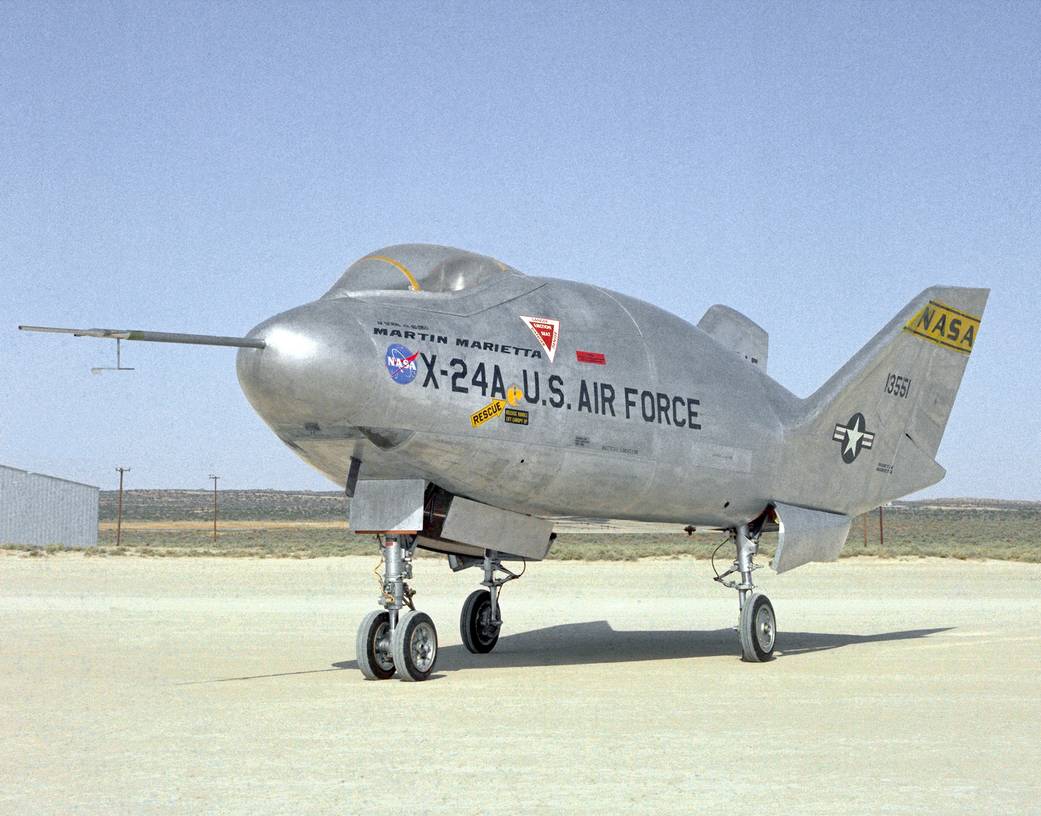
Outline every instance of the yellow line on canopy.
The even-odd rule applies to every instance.
[[[416,279],[408,269],[401,263],[391,258],[384,256],[369,256],[366,260],[376,260],[388,263],[396,268],[404,274],[410,283],[410,288],[414,291],[421,291],[421,287]]]

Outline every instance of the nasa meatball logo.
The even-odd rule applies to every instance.
[[[417,367],[416,362],[419,352],[413,353],[406,347],[400,344],[391,344],[386,350],[386,368],[392,379],[399,384],[409,384],[417,377]]]
[[[851,464],[863,449],[872,449],[875,434],[866,430],[866,423],[863,415],[858,412],[853,415],[845,425],[836,423],[833,433],[833,440],[842,443],[841,450],[842,460],[847,464]]]

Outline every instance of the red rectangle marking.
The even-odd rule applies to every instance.
[[[577,349],[576,354],[577,361],[581,363],[587,363],[601,365],[606,365],[606,358],[603,353],[578,350]]]

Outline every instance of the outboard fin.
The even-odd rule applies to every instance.
[[[710,307],[696,326],[724,346],[734,351],[750,362],[766,372],[767,368],[768,342],[768,333],[752,320],[728,306],[718,304]]]

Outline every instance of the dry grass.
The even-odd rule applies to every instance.
[[[346,527],[344,498],[338,494],[282,494],[267,490],[256,494],[241,490],[225,502],[229,518],[221,517],[216,541],[211,537],[212,523],[196,505],[206,497],[199,491],[142,491],[125,505],[135,511],[123,521],[121,546],[115,547],[115,521],[107,515],[111,497],[106,497],[105,514],[99,528],[99,547],[85,552],[84,556],[198,557],[203,556],[281,558],[307,558],[374,553],[372,537],[352,535]],[[876,513],[855,521],[842,556],[966,558],[1041,562],[1041,548],[1031,534],[1041,520],[1041,503],[956,499],[922,503],[902,503],[886,511],[886,537],[880,541]],[[709,557],[722,539],[722,534],[566,532],[559,535],[548,557],[563,560],[634,560],[647,557]],[[40,557],[60,549],[7,546],[2,549]],[[764,562],[773,553],[777,536],[765,535],[761,547]],[[729,561],[729,547],[720,549],[720,561]],[[266,509],[272,511],[269,519],[260,514]]]
[[[260,519],[256,520],[219,520],[219,531],[238,530],[271,530],[320,529],[341,530],[345,529],[345,521],[290,521]],[[140,532],[165,531],[200,531],[204,534],[211,533],[213,528],[212,520],[205,521],[193,520],[178,521],[174,520],[157,521],[125,520],[122,524],[122,531],[125,536]],[[100,521],[99,526],[99,533],[111,533],[114,537],[117,525],[115,521]]]

